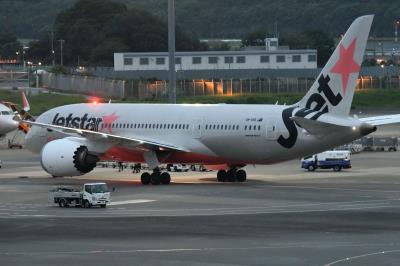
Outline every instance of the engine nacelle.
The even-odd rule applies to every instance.
[[[88,173],[93,170],[99,160],[98,156],[89,152],[86,146],[81,143],[66,138],[64,139],[55,140],[46,144],[41,151],[41,165],[45,171],[53,176],[61,177],[66,176],[79,176]]]

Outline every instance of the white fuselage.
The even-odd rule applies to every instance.
[[[11,109],[6,106],[2,104],[0,104],[0,136],[3,136],[10,132],[11,132],[17,129],[19,124],[19,122],[14,119],[15,115]]]
[[[59,107],[48,111],[38,117],[37,122],[77,128],[88,129],[120,136],[138,138],[172,144],[185,147],[193,154],[200,155],[197,163],[210,164],[217,163],[238,164],[271,164],[300,157],[322,151],[353,140],[359,138],[360,134],[356,132],[350,132],[345,136],[333,133],[321,139],[308,133],[302,128],[295,126],[296,136],[291,135],[281,113],[291,106],[273,105],[233,105],[223,104],[211,105],[183,104],[177,105],[157,104],[78,104]],[[64,134],[35,126],[33,126],[26,137],[26,147],[38,153],[46,143],[52,140],[65,137]],[[286,139],[290,137],[292,143],[291,147],[283,147],[278,141],[280,137]],[[174,159],[176,163],[194,162],[187,156],[179,156]],[[123,147],[134,152],[135,147]],[[209,160],[205,158],[213,158]]]

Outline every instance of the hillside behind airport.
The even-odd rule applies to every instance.
[[[334,1],[328,0],[284,0],[280,1],[268,0],[176,0],[177,16],[177,25],[184,30],[193,34],[199,38],[239,38],[251,32],[258,31],[274,34],[277,28],[280,35],[318,29],[323,30],[337,36],[343,33],[354,18],[361,15],[370,14],[376,15],[371,35],[376,37],[385,36],[392,36],[394,31],[394,22],[399,19],[400,7],[397,1],[369,0],[371,1],[357,0],[353,1],[341,0]],[[52,30],[52,26],[57,15],[62,11],[74,5],[79,0],[1,0],[0,5],[0,32],[10,31],[10,29],[20,38],[38,38]],[[167,0],[113,0],[126,4],[130,8],[141,9],[166,20]]]

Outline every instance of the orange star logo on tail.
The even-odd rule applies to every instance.
[[[336,63],[331,70],[332,73],[340,74],[342,77],[342,91],[345,96],[348,84],[349,77],[351,73],[358,73],[360,69],[360,65],[354,60],[354,55],[356,44],[356,39],[354,39],[351,43],[346,49],[341,42],[340,47],[340,53],[338,61]]]
[[[112,134],[112,125],[119,117],[119,115],[118,117],[114,111],[111,115],[105,116],[102,117],[102,123],[101,130],[106,129],[108,129],[109,133]]]

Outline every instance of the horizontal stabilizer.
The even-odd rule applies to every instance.
[[[343,131],[351,129],[352,127],[328,123],[315,120],[313,120],[301,117],[291,117],[291,119],[308,132],[313,135],[323,135],[325,136],[330,134],[333,132]]]
[[[344,135],[349,134],[356,132],[364,136],[373,132],[376,131],[376,126],[366,123],[350,119],[341,119],[337,117],[327,115],[326,117],[322,117],[318,120],[314,120],[301,117],[291,117],[291,119],[297,123],[301,127],[311,134],[314,135],[323,137],[332,134],[340,134]]]

